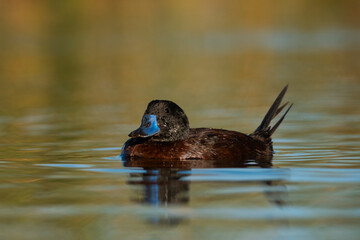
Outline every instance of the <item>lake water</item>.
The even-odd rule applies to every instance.
[[[20,6],[8,2],[0,11],[3,19],[0,62],[0,239],[262,239],[360,239],[360,40],[359,17],[350,1],[336,5],[299,1],[293,6],[284,2],[270,14],[266,11],[267,5],[260,8],[252,4],[209,4],[206,8],[196,0],[193,8],[179,3],[140,6],[134,3],[87,5],[24,4]],[[180,164],[150,163],[128,164],[118,157],[129,132],[137,128],[148,102],[153,99],[170,99],[179,104],[187,113],[191,127],[209,127],[229,129],[252,133],[281,89],[288,83],[290,87],[284,99],[295,103],[287,117],[274,135],[274,156],[271,168],[262,168],[250,161],[246,164],[190,161]],[[253,14],[247,14],[243,7],[252,9]]]

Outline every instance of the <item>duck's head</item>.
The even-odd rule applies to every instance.
[[[185,139],[189,134],[190,129],[188,119],[186,115],[182,109],[178,105],[171,101],[165,100],[154,100],[149,103],[145,112],[142,118],[142,121],[140,127],[129,134],[129,137],[134,138],[138,137],[145,138],[151,138],[152,141],[160,141],[164,142],[169,141],[175,141]]]

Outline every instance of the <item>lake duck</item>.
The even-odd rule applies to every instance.
[[[208,128],[190,128],[188,119],[185,113],[176,103],[166,100],[154,100],[149,103],[142,119],[140,127],[129,134],[130,139],[123,146],[121,155],[122,159],[152,159],[175,160],[197,159],[206,160],[227,160],[272,158],[273,153],[273,149],[271,136],[279,126],[292,106],[291,104],[280,119],[271,127],[270,122],[275,117],[288,105],[288,102],[280,106],[282,100],[289,86],[285,86],[269,109],[261,123],[253,133],[249,134],[245,134],[240,132],[220,129]]]

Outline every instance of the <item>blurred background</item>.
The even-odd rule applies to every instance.
[[[354,239],[359,239],[360,125],[360,0],[258,0],[244,1],[216,0],[74,1],[0,0],[0,239],[116,239],[126,236],[130,239],[201,239]],[[154,99],[169,99],[180,105],[187,112],[191,127],[210,127],[231,129],[249,133],[254,130],[277,95],[287,83],[289,88],[285,99],[295,103],[285,120],[274,135],[274,169],[214,169],[208,172],[202,169],[175,174],[169,170],[149,172],[124,167],[117,156],[130,131],[138,127],[147,103]],[[166,195],[179,193],[181,201],[160,207],[175,197]],[[176,183],[165,184],[151,181],[156,178],[173,179]],[[175,226],[162,225],[162,218],[171,218],[172,213],[177,218],[168,222]],[[288,198],[278,200],[279,192]]]
[[[322,1],[297,0],[293,1],[216,1],[35,1],[1,1],[0,14],[0,113],[12,114],[23,114],[37,108],[69,108],[93,105],[98,106],[120,104],[129,106],[127,114],[140,115],[150,99],[171,99],[186,109],[200,108],[205,105],[225,106],[244,103],[253,107],[264,104],[269,105],[263,98],[270,100],[285,84],[289,83],[293,101],[304,97],[314,99],[319,92],[342,88],[354,84],[359,88],[360,64],[360,2],[355,0],[335,1],[330,0]],[[351,87],[344,92],[352,98],[359,96]]]

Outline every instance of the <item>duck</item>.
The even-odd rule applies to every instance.
[[[260,159],[271,159],[274,153],[272,139],[272,135],[278,128],[293,105],[292,103],[275,124],[271,126],[271,122],[289,103],[281,104],[283,98],[288,88],[287,84],[277,97],[265,115],[259,126],[250,134],[246,134],[241,132],[230,130],[211,128],[190,128],[189,121],[187,116],[182,108],[172,101],[168,100],[153,100],[149,102],[145,111],[142,117],[140,127],[128,134],[130,138],[124,143],[120,157],[124,160],[129,160],[140,159],[145,160],[156,159],[176,161],[187,160],[229,160]]]

